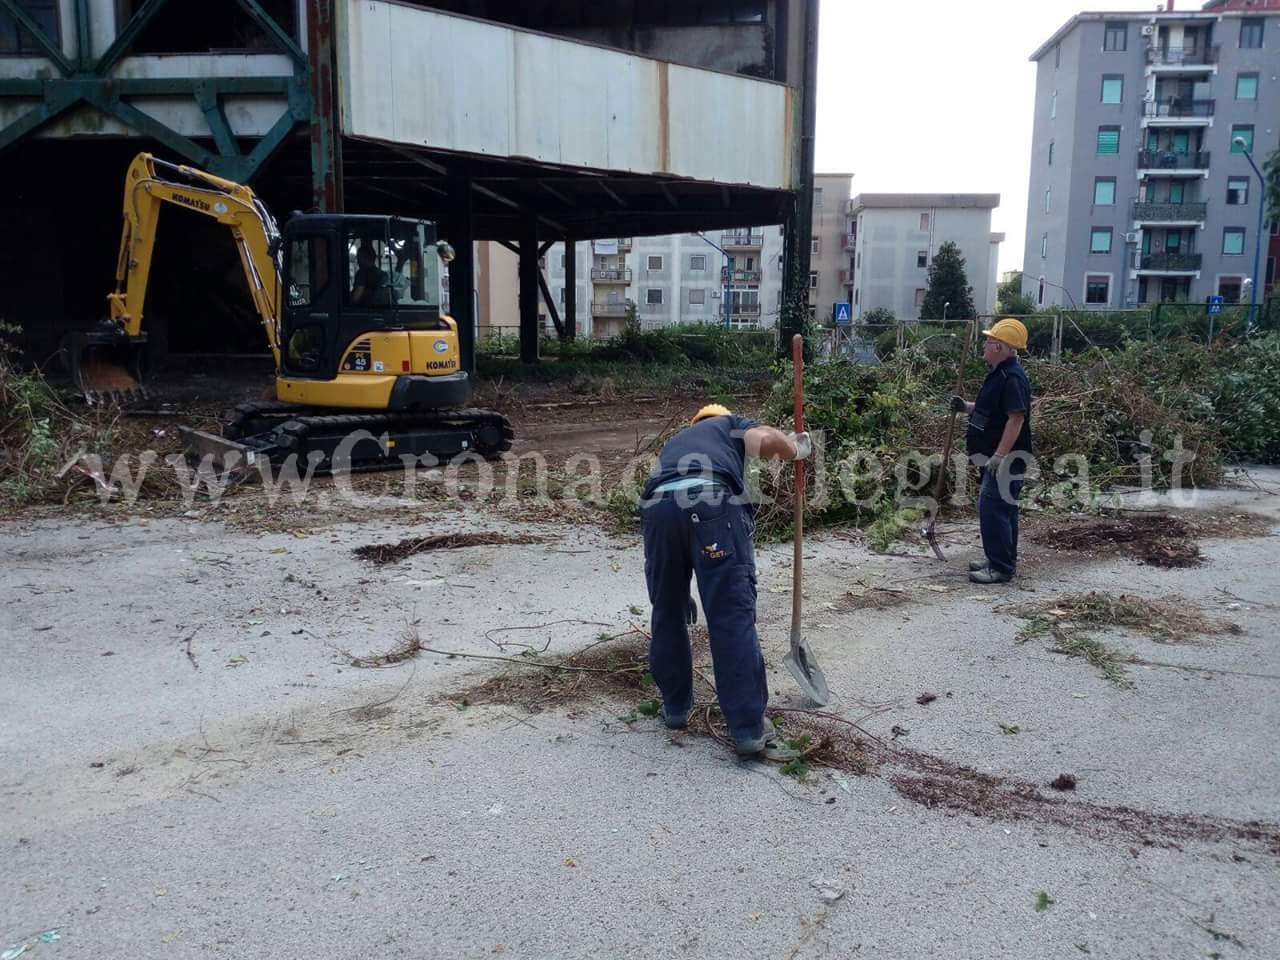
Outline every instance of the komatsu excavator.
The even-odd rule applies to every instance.
[[[142,153],[128,167],[124,193],[124,222],[114,292],[108,296],[110,315],[94,331],[72,334],[63,349],[76,385],[90,402],[138,392],[136,359],[145,340],[143,312],[161,208],[168,203],[212,218],[230,229],[274,360],[276,401],[242,404],[231,414],[221,437],[184,430],[196,452],[239,452],[249,464],[259,455],[278,463],[295,453],[302,460],[319,459],[321,470],[332,468],[335,451],[351,470],[399,466],[406,455],[446,460],[467,449],[490,458],[510,448],[513,434],[508,419],[495,412],[467,408],[472,383],[461,367],[457,323],[442,311],[442,263],[453,259],[452,247],[437,238],[433,222],[387,216],[295,214],[280,233],[271,215],[249,187]],[[125,366],[113,361],[113,354],[125,354]],[[348,440],[359,431],[367,431],[359,441]]]

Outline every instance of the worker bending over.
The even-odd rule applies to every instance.
[[[989,584],[1011,581],[1016,572],[1018,532],[1018,502],[1032,450],[1030,415],[1032,396],[1027,374],[1018,359],[1018,351],[1027,349],[1027,330],[1020,321],[1004,318],[985,331],[983,357],[990,369],[974,403],[957,396],[950,399],[953,412],[968,414],[967,449],[973,464],[982,467],[978,507],[981,535],[985,559],[970,562],[970,581]]]
[[[764,662],[756,630],[756,575],[753,544],[754,506],[746,499],[746,458],[795,460],[809,457],[813,449],[808,433],[790,435],[732,413],[723,406],[713,404],[700,409],[688,427],[667,441],[645,488],[641,513],[647,586],[652,607],[650,669],[663,698],[662,717],[668,729],[685,728],[693,702],[692,654],[686,625],[694,620],[689,580],[695,575],[708,628],[719,702],[739,755],[750,756],[766,750],[775,732],[764,714],[768,696]]]

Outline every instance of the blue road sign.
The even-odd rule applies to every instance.
[[[1208,312],[1210,316],[1216,316],[1220,314],[1224,301],[1224,297],[1219,295],[1208,297]]]
[[[838,302],[833,305],[833,313],[835,325],[846,325],[851,323],[851,311],[850,304],[846,302]]]

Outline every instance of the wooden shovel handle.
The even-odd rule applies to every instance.
[[[794,462],[795,475],[793,527],[794,531],[793,548],[792,630],[793,640],[798,634],[801,616],[802,547],[805,494],[805,478],[804,461],[797,458]],[[803,352],[803,336],[795,334],[792,341],[792,351],[794,382],[794,428],[797,433],[804,431],[803,388],[804,357]]]

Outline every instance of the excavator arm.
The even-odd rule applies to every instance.
[[[63,341],[62,354],[76,386],[89,403],[112,399],[127,399],[142,393],[137,377],[145,335],[143,323],[146,297],[156,243],[160,210],[169,203],[214,219],[231,230],[250,292],[278,369],[280,362],[280,334],[281,238],[275,221],[250,188],[191,167],[171,164],[141,152],[131,163],[126,174],[123,202],[123,226],[116,271],[116,289],[108,295],[109,317],[90,330],[71,333]]]
[[[143,152],[132,161],[126,176],[123,208],[124,220],[116,274],[116,290],[108,296],[111,322],[132,340],[142,334],[145,301],[156,241],[159,216],[162,206],[170,203],[212,218],[230,229],[244,270],[247,284],[277,366],[280,361],[279,324],[281,272],[280,255],[280,235],[274,219],[249,187],[187,166],[170,164]]]

